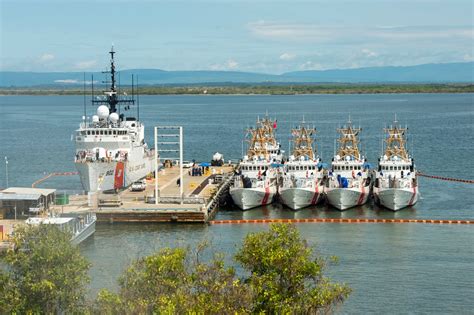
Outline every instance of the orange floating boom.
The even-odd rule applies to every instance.
[[[422,219],[380,219],[358,218],[308,218],[306,219],[267,219],[233,220],[216,220],[210,221],[210,224],[238,224],[261,223],[267,224],[270,223],[414,223],[437,224],[474,224],[474,221],[468,220],[444,220]]]

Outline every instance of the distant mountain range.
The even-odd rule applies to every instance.
[[[466,62],[464,63],[427,64],[412,66],[400,66],[374,67],[351,69],[317,70],[288,72],[280,75],[232,71],[167,71],[155,69],[136,69],[124,70],[120,72],[121,81],[123,85],[130,84],[132,74],[138,76],[140,85],[206,84],[233,83],[324,83],[462,83],[474,83],[474,62]],[[0,87],[28,87],[49,86],[54,87],[83,85],[83,72],[20,72],[0,71]],[[88,73],[86,75],[86,82],[91,80],[91,75],[94,74],[94,81],[101,82],[105,77],[101,72]]]

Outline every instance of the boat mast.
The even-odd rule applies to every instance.
[[[385,151],[385,155],[389,158],[393,156],[396,156],[404,160],[408,160],[408,153],[406,149],[406,144],[405,133],[407,130],[407,128],[402,128],[399,124],[395,117],[394,125],[389,128],[384,128],[384,130],[387,134],[387,138],[385,139],[386,147]]]
[[[293,140],[294,146],[292,154],[298,159],[302,156],[307,157],[310,159],[314,159],[315,153],[313,146],[313,140],[314,142],[313,136],[316,132],[315,128],[311,128],[307,127],[303,117],[302,123],[296,128],[292,129]]]
[[[125,98],[120,98],[117,93],[116,78],[116,73],[114,60],[114,56],[115,52],[113,46],[109,52],[110,56],[110,71],[102,72],[110,74],[110,82],[105,81],[104,83],[110,83],[110,89],[104,92],[105,96],[105,99],[92,99],[92,104],[103,105],[108,105],[110,114],[117,112],[117,105],[121,104],[130,105],[134,105],[135,103],[134,96]],[[127,106],[125,108],[127,111]]]
[[[358,146],[360,142],[358,138],[358,134],[362,129],[353,127],[350,118],[346,126],[336,129],[340,134],[339,140],[337,140],[339,144],[338,155],[343,159],[348,156],[353,158],[360,159],[360,152]]]
[[[258,118],[257,121],[257,129],[249,128],[247,131],[250,136],[249,140],[247,140],[249,143],[249,147],[247,153],[248,157],[259,156],[263,156],[268,159],[269,158],[268,145],[277,146],[276,140],[274,134],[272,122],[266,117],[262,119]]]

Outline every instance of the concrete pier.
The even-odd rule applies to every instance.
[[[145,191],[135,192],[128,189],[122,191],[117,194],[101,193],[97,195],[97,207],[88,206],[88,199],[86,195],[70,196],[68,205],[53,205],[53,211],[57,213],[77,213],[95,211],[98,223],[153,222],[196,222],[203,223],[208,221],[219,205],[220,196],[227,192],[224,189],[229,185],[235,165],[228,165],[220,167],[209,167],[207,172],[200,176],[191,176],[190,169],[184,169],[183,183],[183,197],[179,196],[180,187],[177,182],[179,178],[179,168],[175,167],[162,169],[158,174],[159,194],[159,203],[155,204],[154,190],[155,184],[155,178],[146,180],[147,186]]]

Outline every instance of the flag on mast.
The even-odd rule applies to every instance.
[[[277,120],[275,120],[273,124],[273,129],[276,129],[277,127]]]

